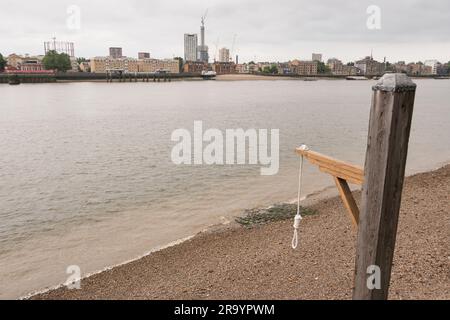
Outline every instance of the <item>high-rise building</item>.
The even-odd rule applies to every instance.
[[[110,47],[109,50],[109,56],[115,59],[118,59],[123,57],[122,52],[122,48],[120,47]]]
[[[138,59],[149,59],[150,57],[150,53],[148,52],[139,52],[138,55]]]
[[[315,61],[322,62],[322,54],[318,53],[312,53],[312,61]]]
[[[219,62],[230,62],[230,53],[229,49],[225,48],[221,48],[219,51]]]
[[[205,43],[205,17],[202,17],[201,24],[202,24],[200,29],[201,39],[200,45],[198,47],[198,55],[197,57],[199,61],[203,62],[208,63],[209,59],[208,48]]]
[[[185,34],[184,37],[184,60],[187,61],[197,61],[197,55],[198,39],[197,34]]]

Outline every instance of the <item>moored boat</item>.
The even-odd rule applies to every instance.
[[[208,71],[202,71],[201,76],[204,78],[202,79],[208,80],[215,79],[215,78],[217,74],[215,71],[210,70]]]
[[[11,75],[8,80],[8,83],[11,85],[19,85],[21,82],[18,76],[19,75]]]
[[[366,77],[362,76],[350,76],[346,77],[346,80],[370,80]]]

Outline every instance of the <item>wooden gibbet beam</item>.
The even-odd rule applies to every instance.
[[[359,223],[359,210],[354,199],[351,191],[346,181],[341,178],[338,177],[334,177],[334,179],[344,205],[349,213],[350,213],[350,217],[354,226],[357,227]]]
[[[314,151],[308,150],[302,150],[301,148],[297,148],[296,151],[298,154],[303,156],[307,159],[313,164],[317,165],[321,171],[332,175],[348,181],[358,185],[362,185],[363,181],[364,172],[362,167],[347,163],[319,153]]]
[[[299,155],[303,156],[313,164],[317,165],[322,172],[332,175],[337,187],[342,200],[348,212],[354,226],[357,227],[359,220],[359,210],[354,199],[347,181],[361,186],[363,182],[363,170],[361,167],[338,160],[311,150],[304,150],[298,147],[296,151]]]
[[[359,300],[380,300],[387,299],[391,273],[404,177],[410,131],[415,95],[416,86],[405,74],[385,74],[373,88],[372,106],[370,113],[369,128],[360,218],[357,240],[355,279],[355,287],[353,293],[353,298]],[[380,285],[379,289],[370,286],[368,282],[374,279],[376,284],[376,274],[370,274],[379,267]]]

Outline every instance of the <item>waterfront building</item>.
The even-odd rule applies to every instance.
[[[405,62],[406,61],[398,61],[398,62],[393,64],[393,68],[396,73],[408,73],[408,68]]]
[[[184,59],[186,62],[191,61],[197,61],[197,57],[198,39],[197,34],[184,34]]]
[[[128,65],[131,58],[124,57],[118,58],[114,58],[111,56],[106,57],[95,57],[90,59],[91,63],[91,73],[104,73],[107,71],[119,71],[128,72]]]
[[[155,72],[152,70],[160,71],[164,71],[168,73],[177,74],[180,72],[180,68],[179,61],[176,59],[144,59],[143,61],[150,65],[149,69],[151,70],[143,72]]]
[[[42,63],[42,60],[44,56],[40,55],[41,56],[27,56],[29,55],[21,56],[14,53],[8,56],[6,60],[7,60],[7,65],[11,67],[11,69],[13,69],[23,71],[29,71],[33,72],[45,70]]]
[[[110,47],[109,50],[109,56],[114,59],[118,59],[123,57],[122,50],[122,48],[120,47]]]
[[[219,51],[219,62],[230,62],[230,50],[226,48],[221,48]]]
[[[409,63],[407,66],[407,74],[412,75],[431,75],[433,70],[431,66],[427,66],[422,63]]]
[[[234,62],[216,62],[212,64],[212,68],[218,75],[223,74],[232,74],[236,73],[236,66]]]
[[[437,67],[437,74],[440,75],[449,75],[450,73],[450,63],[448,66],[447,64],[438,62]]]
[[[291,67],[290,69],[290,64],[287,62],[283,62],[285,63],[277,63],[277,73],[280,74],[291,74],[292,72]]]
[[[342,61],[336,58],[331,58],[327,60],[327,65],[330,69],[332,72],[337,69],[342,65],[343,65]]]
[[[252,62],[251,62],[247,65],[248,71],[248,73],[253,73],[258,72],[258,65],[256,63]]]
[[[21,56],[14,53],[12,54],[10,54],[7,58],[7,65],[8,65],[16,69],[19,69],[22,62],[24,58]]]
[[[359,71],[360,70],[356,67],[351,65],[343,65],[342,67],[342,71],[341,75],[352,76],[354,76],[358,75]]]
[[[163,71],[170,73],[179,73],[179,62],[175,59],[137,59],[125,57],[115,59],[110,57],[93,57],[90,62],[91,72],[96,73],[104,73],[108,71],[121,71],[125,73],[153,73]]]
[[[200,61],[188,61],[184,64],[183,68],[183,72],[188,73],[200,73],[203,71],[207,71],[208,69],[208,64]]]
[[[289,67],[291,71],[291,73],[298,75],[317,75],[318,64],[317,61],[306,61],[294,60],[290,62],[289,63]]]
[[[248,68],[248,64],[244,63],[245,64],[236,64],[235,71],[236,69],[236,73],[244,74],[248,74],[249,72]]]
[[[327,65],[333,75],[338,75],[353,76],[358,74],[358,68],[354,66],[350,65],[344,65],[341,60],[335,58],[331,58],[327,60]]]
[[[385,64],[379,62],[375,60],[370,56],[368,56],[363,59],[355,62],[355,67],[356,67],[360,70],[360,74],[365,75],[382,75],[385,71]]]
[[[434,60],[425,60],[424,63],[425,66],[431,67],[431,74],[435,75],[437,74],[439,62],[438,61],[433,59]]]
[[[20,64],[18,69],[22,71],[33,72],[41,71],[44,70],[43,64],[42,63],[42,59],[40,59],[36,57],[27,57],[29,58],[24,58]]]

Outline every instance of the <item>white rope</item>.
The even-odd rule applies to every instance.
[[[294,219],[294,233],[292,241],[292,248],[295,250],[298,246],[298,232],[302,218],[300,211],[301,192],[302,182],[303,170],[304,156],[302,155],[301,157],[299,170],[298,183],[298,190],[297,209],[297,213]],[[309,148],[305,145],[301,145],[299,149],[303,151],[307,151],[308,149]]]

